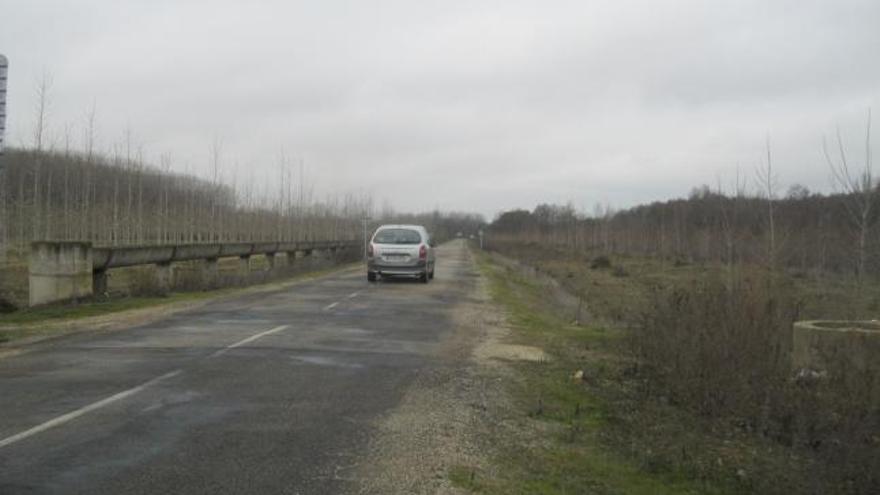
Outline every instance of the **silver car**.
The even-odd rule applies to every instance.
[[[379,276],[383,277],[396,276],[415,276],[425,283],[434,277],[435,254],[431,239],[425,227],[418,225],[383,225],[376,230],[367,247],[367,277],[370,282],[375,282]]]

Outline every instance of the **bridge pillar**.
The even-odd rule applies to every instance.
[[[218,258],[208,258],[204,260],[202,277],[205,289],[213,289],[218,285],[219,279],[219,273]]]
[[[274,271],[274,270],[276,266],[276,253],[266,253],[266,258],[268,265],[269,272],[270,271]]]
[[[31,246],[29,266],[29,306],[35,306],[59,301],[72,300],[93,295],[92,276],[92,261],[91,244],[83,242],[34,242]]]
[[[242,283],[247,282],[250,272],[250,255],[244,255],[239,257],[238,275]]]
[[[319,264],[321,255],[321,250],[312,248],[314,249],[308,249],[304,251],[305,261],[305,266],[309,267],[309,269],[313,269]]]
[[[93,294],[99,296],[105,295],[108,291],[108,278],[109,276],[106,270],[94,270],[92,273],[92,282]]]
[[[170,292],[173,280],[172,264],[169,262],[167,263],[158,263],[155,267],[155,280],[158,293],[164,295]]]

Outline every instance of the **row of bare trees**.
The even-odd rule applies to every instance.
[[[318,200],[312,188],[306,184],[301,163],[298,176],[295,167],[282,152],[279,161],[277,179],[257,184],[252,174],[243,182],[224,182],[221,177],[222,143],[216,138],[210,148],[210,178],[172,171],[172,158],[167,155],[160,156],[158,164],[146,164],[142,147],[135,144],[130,130],[126,130],[121,141],[102,153],[97,150],[98,137],[95,104],[87,113],[79,133],[69,124],[60,129],[50,126],[52,78],[45,74],[35,87],[31,142],[16,148],[9,148],[0,160],[0,259],[8,248],[23,250],[32,240],[80,240],[113,245],[159,243],[280,240],[352,239],[360,232],[361,219],[370,215],[374,204],[369,194],[350,194]]]
[[[475,233],[486,223],[481,216],[464,213],[445,213],[399,214],[387,202],[378,212],[369,193],[333,195],[319,200],[306,179],[302,162],[294,164],[282,150],[278,159],[276,176],[259,184],[251,173],[241,182],[234,173],[231,181],[224,179],[222,140],[215,138],[209,147],[207,178],[180,172],[168,154],[160,156],[157,163],[147,164],[142,147],[135,142],[128,128],[119,141],[103,153],[97,150],[98,135],[95,103],[89,109],[78,132],[69,123],[60,129],[50,126],[52,79],[45,74],[35,86],[31,142],[8,150],[0,160],[0,261],[9,248],[21,251],[33,240],[77,240],[109,245],[279,240],[357,239],[381,222],[409,222],[425,224],[437,239]]]
[[[172,172],[170,156],[162,156],[158,166],[146,164],[129,146],[116,147],[110,156],[102,155],[87,147],[85,151],[28,149],[10,148],[4,156],[0,193],[0,226],[9,247],[22,250],[33,240],[79,240],[108,245],[121,245],[278,240],[360,239],[365,226],[369,231],[380,223],[419,223],[427,226],[438,239],[474,234],[486,224],[483,217],[476,214],[434,211],[418,214],[396,212],[387,204],[378,212],[369,194],[348,194],[317,201],[312,189],[283,155],[279,159],[278,177],[272,184],[257,185],[253,180],[228,184],[218,178],[220,147],[216,141],[211,152],[212,177],[208,179]]]
[[[591,216],[580,212],[569,205],[540,205],[533,210],[515,210],[501,213],[490,226],[491,236],[496,242],[541,242],[572,250],[598,250],[610,253],[659,257],[665,259],[720,262],[732,266],[742,262],[763,264],[772,268],[779,266],[816,274],[837,273],[851,275],[861,280],[868,276],[880,276],[880,229],[875,228],[880,212],[875,206],[880,196],[880,188],[873,175],[869,112],[864,155],[855,164],[850,158],[838,133],[833,152],[825,145],[825,158],[833,175],[837,192],[829,195],[814,194],[801,185],[793,185],[783,197],[779,197],[768,141],[766,161],[756,172],[753,192],[747,192],[746,180],[738,174],[732,191],[706,186],[695,188],[688,198],[653,203],[615,212],[611,208],[598,206]]]
[[[790,195],[773,201],[773,242],[771,236],[767,199],[757,196],[725,195],[704,187],[695,190],[689,198],[654,203],[616,212],[605,210],[601,216],[586,216],[568,206],[540,205],[532,211],[516,210],[503,213],[490,225],[490,237],[495,243],[508,241],[543,243],[577,251],[599,250],[605,253],[656,257],[669,260],[718,262],[731,265],[745,262],[792,268],[822,274],[833,272],[862,276],[880,273],[876,248],[880,243],[880,236],[874,227],[878,213],[872,210],[863,223],[854,221],[847,205],[856,199],[853,194],[820,195],[807,193],[800,187],[793,188]]]
[[[294,188],[293,169],[283,162],[277,183],[260,187],[251,180],[244,184],[224,184],[215,177],[208,179],[171,172],[170,158],[163,156],[159,166],[149,166],[127,150],[108,157],[83,152],[27,150],[8,149],[4,159],[2,225],[12,246],[21,248],[33,240],[84,240],[113,245],[160,243],[284,240],[353,239],[361,232],[361,220],[374,208],[370,195],[348,195],[317,201],[310,187],[299,184]]]

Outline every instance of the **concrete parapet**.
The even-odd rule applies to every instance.
[[[254,245],[250,243],[228,243],[226,244],[221,244],[220,257],[244,256],[249,256],[253,253]]]
[[[221,256],[221,244],[190,244],[188,245],[184,245],[176,246],[173,261],[187,261],[212,258],[215,259]]]
[[[265,254],[274,253],[279,250],[279,242],[261,242],[259,243],[255,243],[253,249],[252,254]]]
[[[341,251],[361,245],[356,241],[302,241],[165,245],[151,246],[92,247],[90,243],[80,242],[60,242],[40,241],[32,244],[30,271],[30,292],[29,301],[31,306],[91,296],[96,293],[106,293],[108,269],[151,264],[156,264],[156,282],[161,293],[171,289],[173,275],[172,262],[204,260],[200,278],[204,287],[213,288],[219,283],[218,257],[240,257],[239,273],[246,280],[250,271],[249,257],[258,254],[265,254],[270,270],[276,269],[276,262],[291,265],[299,258],[312,258],[304,262],[304,266],[310,266],[324,258],[332,258]],[[285,259],[280,261],[276,253],[286,253]]]
[[[168,263],[172,261],[175,255],[175,246],[151,246],[147,247],[129,246],[124,247],[110,248],[93,248],[93,267],[96,269],[103,269],[142,265],[158,263]]]
[[[29,266],[29,305],[33,306],[91,296],[93,292],[92,287],[92,252],[90,243],[80,242],[34,242],[31,246]]]
[[[276,249],[280,252],[292,252],[296,251],[299,247],[300,243],[294,242],[283,242],[278,244]]]

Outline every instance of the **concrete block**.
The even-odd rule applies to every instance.
[[[84,242],[34,242],[31,246],[29,266],[29,305],[34,306],[92,296],[93,292],[91,244]]]
[[[796,371],[804,368],[838,374],[866,373],[880,376],[880,321],[801,321],[794,324],[792,340],[792,364]]]

